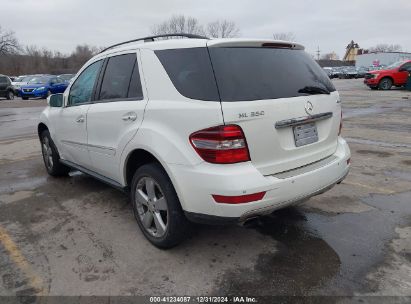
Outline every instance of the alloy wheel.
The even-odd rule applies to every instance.
[[[167,201],[161,188],[157,182],[152,178],[147,176],[140,179],[137,184],[135,196],[135,202],[138,215],[145,230],[151,235],[157,238],[163,237],[167,230],[168,224],[168,212]]]
[[[53,154],[49,139],[46,135],[43,139],[42,146],[42,152],[44,161],[46,166],[48,170],[52,170],[53,166]]]

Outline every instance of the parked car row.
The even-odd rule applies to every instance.
[[[0,75],[0,97],[6,98],[10,100],[14,99],[14,96],[20,96],[24,100],[31,98],[45,98],[56,93],[63,93],[69,84],[71,80],[75,75],[73,74],[52,75],[46,74],[36,74],[34,75],[24,75],[16,77],[12,76],[13,80],[9,77],[5,75]]]
[[[327,74],[331,79],[336,78],[343,79],[360,78],[364,78],[366,73],[369,71],[375,69],[373,68],[367,67],[363,67],[357,68],[353,66],[340,66],[338,67],[327,67],[323,68]]]

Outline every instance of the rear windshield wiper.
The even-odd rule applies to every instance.
[[[313,95],[316,94],[330,94],[330,90],[329,92],[327,89],[315,86],[306,86],[303,88],[298,90],[298,93],[305,93]]]

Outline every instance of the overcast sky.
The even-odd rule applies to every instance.
[[[404,50],[411,51],[411,0],[290,0],[286,1],[264,0],[247,1],[243,0],[153,0],[149,1],[125,0],[0,0],[1,15],[0,24],[2,28],[14,31],[21,44],[38,46],[69,53],[79,44],[88,44],[98,46],[105,46],[126,40],[151,34],[150,30],[152,25],[160,23],[173,15],[180,14],[194,17],[204,24],[222,18],[234,21],[240,30],[242,37],[270,38],[274,32],[294,32],[297,41],[305,45],[308,53],[315,53],[318,45],[322,54],[334,51],[342,58],[346,46],[352,39],[365,49],[379,43],[400,44]]]

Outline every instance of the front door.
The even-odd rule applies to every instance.
[[[88,111],[87,118],[88,145],[92,166],[92,170],[98,173],[116,181],[120,181],[120,156],[126,145],[136,133],[143,120],[143,115],[147,100],[144,96],[140,76],[138,53],[124,53],[116,54],[108,58],[106,64],[104,74],[97,87],[96,98]]]
[[[55,130],[56,138],[61,159],[69,161],[86,168],[90,168],[90,158],[87,145],[87,113],[89,109],[96,81],[100,71],[103,61],[101,60],[93,63],[84,69],[68,90],[64,93],[64,107],[58,110],[57,115],[52,115],[53,119],[52,123]]]
[[[396,78],[398,83],[397,84],[401,85],[405,85],[407,81],[408,77],[409,74],[408,69],[411,69],[411,62],[408,62],[404,64],[398,69],[402,71],[400,71],[397,73]]]

